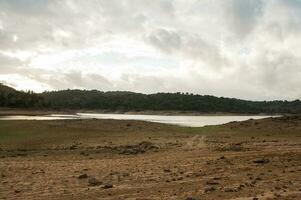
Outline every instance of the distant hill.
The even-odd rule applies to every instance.
[[[44,99],[41,95],[33,93],[34,92],[26,92],[18,91],[13,88],[7,86],[0,83],[0,107],[22,108],[42,108],[46,106]]]
[[[118,111],[181,111],[207,113],[216,113],[220,112],[227,113],[254,114],[262,113],[271,114],[282,113],[301,114],[301,100],[289,101],[250,101],[231,98],[218,97],[205,95],[197,95],[185,93],[167,93],[145,94],[124,91],[104,92],[96,90],[66,90],[45,92],[38,94],[31,92],[26,92],[18,91],[10,87],[0,84],[0,107],[27,108],[40,108],[62,110],[69,109],[79,110],[77,109]]]
[[[42,95],[51,106],[56,109],[64,108],[75,109],[97,109],[115,111],[143,111],[147,110],[152,111],[188,111],[207,113],[214,113],[218,112],[231,113],[248,113],[252,114],[263,113],[269,113],[273,114],[278,113],[301,113],[301,103],[299,100],[293,101],[249,101],[231,98],[218,97],[205,95],[196,95],[185,93],[167,93],[145,94],[129,92],[103,92],[95,90],[63,90],[61,91],[55,91],[42,93]]]

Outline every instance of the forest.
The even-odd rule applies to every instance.
[[[285,113],[290,114],[296,114],[301,113],[301,100],[289,101],[251,101],[232,98],[218,97],[206,95],[201,95],[186,93],[166,93],[146,94],[123,91],[105,92],[94,90],[69,90],[51,91],[40,93],[18,91],[10,87],[0,84],[0,107],[17,108],[45,109],[62,110],[68,109],[71,110],[95,110],[118,111],[181,111],[207,113],[230,113],[253,114],[263,113],[270,114],[281,114]]]

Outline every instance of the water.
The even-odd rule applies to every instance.
[[[155,115],[145,115],[123,114],[94,114],[82,113],[78,113],[74,115],[56,115],[30,116],[20,116],[22,115],[14,116],[4,116],[0,117],[0,120],[58,120],[71,119],[69,120],[76,119],[107,119],[130,120],[140,120],[145,121],[162,123],[169,124],[173,124],[182,126],[197,127],[201,127],[207,125],[218,125],[234,121],[244,121],[250,119],[260,119],[264,118],[271,117],[266,115],[265,116],[259,115],[251,116],[177,116]]]

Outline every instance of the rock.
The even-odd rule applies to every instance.
[[[264,159],[258,159],[253,161],[253,163],[260,164],[264,164],[269,163],[269,159],[262,158]]]
[[[102,184],[102,182],[93,177],[92,177],[88,179],[88,185],[91,186],[98,186]]]
[[[111,183],[107,183],[101,188],[106,189],[108,189],[113,188],[113,184]]]
[[[121,176],[126,177],[130,176],[130,173],[126,172],[122,172],[121,175]]]
[[[77,149],[77,145],[71,145],[69,148],[69,150],[73,150]]]
[[[196,198],[192,197],[188,197],[184,200],[198,200]]]
[[[205,193],[211,192],[216,190],[216,188],[214,187],[208,187],[206,188],[205,189]]]
[[[275,186],[276,191],[277,190],[281,190],[281,187],[277,186]]]
[[[259,181],[263,180],[262,179],[261,177],[258,177],[254,180]]]
[[[78,176],[79,179],[83,179],[88,178],[88,175],[86,174],[82,174]]]
[[[119,154],[130,155],[135,155],[141,153],[145,153],[145,151],[140,149],[128,147],[129,148],[127,148],[120,152],[122,153]]]
[[[85,152],[81,152],[80,155],[85,156],[89,156],[89,154]]]
[[[224,191],[227,192],[237,192],[237,189],[235,188],[225,188]]]
[[[228,144],[221,147],[217,147],[217,149],[215,150],[222,151],[244,151],[249,149],[245,148],[244,148],[242,144],[238,143],[235,144],[231,143],[232,144]]]
[[[32,171],[32,174],[45,174],[45,171],[42,169],[36,171]]]
[[[210,180],[205,183],[208,185],[218,185],[220,183],[213,181]]]
[[[143,154],[144,153],[151,150],[157,150],[158,148],[157,146],[150,142],[148,142],[144,141],[136,145],[129,145],[117,147],[117,151],[118,149],[120,152],[120,154],[129,155]]]

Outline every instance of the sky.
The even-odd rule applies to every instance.
[[[121,90],[146,93],[167,92],[187,92],[196,94],[222,96],[253,100],[290,100],[301,99],[301,0],[84,0],[0,0],[0,82],[19,89],[40,92],[47,90],[76,89],[96,89],[104,91]]]

